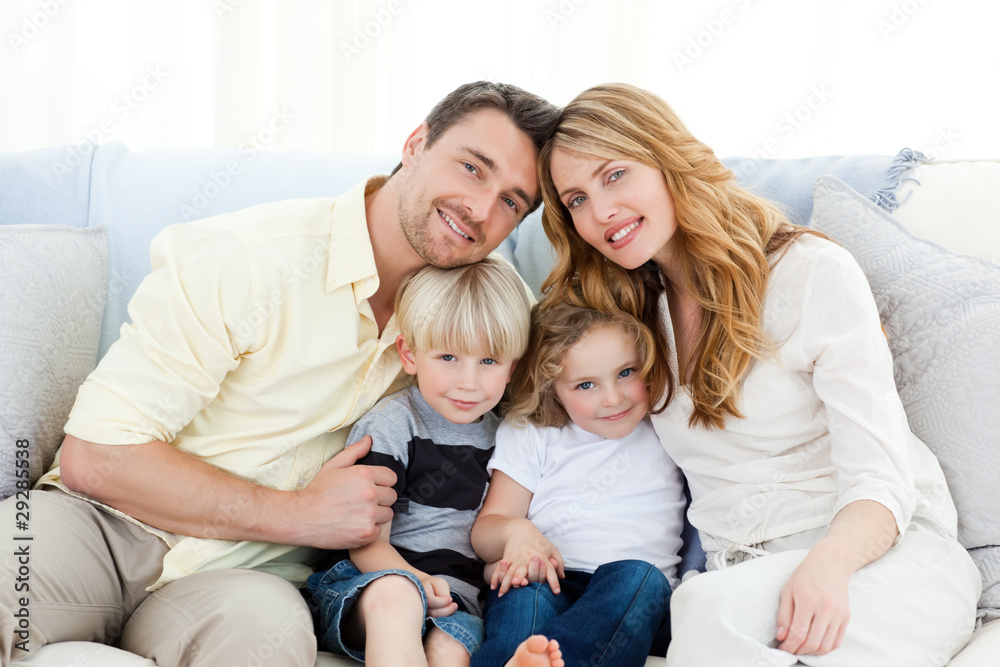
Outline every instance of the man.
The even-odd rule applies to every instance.
[[[536,172],[537,153],[557,122],[558,109],[514,86],[481,82],[461,86],[439,103],[404,143],[401,163],[390,177],[375,177],[337,198],[272,203],[164,230],[151,247],[153,269],[130,302],[131,323],[84,384],[69,419],[57,466],[39,482],[45,490],[32,493],[32,559],[29,630],[13,614],[20,608],[14,586],[0,587],[0,660],[4,664],[46,643],[79,639],[113,642],[165,665],[225,665],[237,661],[312,666],[316,649],[309,615],[294,585],[307,577],[316,549],[345,549],[371,542],[392,515],[394,474],[386,468],[352,466],[371,446],[368,438],[342,451],[349,426],[401,379],[392,309],[396,289],[405,276],[428,263],[449,268],[477,261],[491,252],[540,201]],[[8,555],[2,562],[4,581],[14,580],[19,563]],[[0,504],[4,529],[15,525],[13,502]],[[315,271],[301,271],[307,257],[322,258]]]

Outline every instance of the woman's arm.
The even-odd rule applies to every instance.
[[[500,470],[494,470],[483,506],[472,529],[472,541],[474,549],[483,560],[491,564],[500,561],[492,571],[490,582],[492,590],[500,586],[499,595],[503,594],[512,586],[517,587],[532,582],[547,581],[555,594],[559,592],[558,578],[565,576],[562,558],[557,548],[525,517],[533,494]]]
[[[854,572],[883,555],[896,539],[898,532],[895,518],[887,508],[875,501],[859,500],[846,505],[833,519],[824,538],[818,542],[791,576],[781,592],[778,616],[778,649],[794,654],[823,655],[839,647],[849,620],[848,579]]]

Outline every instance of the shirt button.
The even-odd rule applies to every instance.
[[[298,488],[304,488],[306,481],[304,476],[301,476],[298,480]]]
[[[373,283],[374,282],[372,278],[366,278],[364,282],[366,286],[371,286]]]
[[[887,402],[892,402],[893,398],[893,396],[891,392],[887,392],[884,397]]]

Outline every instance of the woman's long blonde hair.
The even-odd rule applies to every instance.
[[[657,336],[657,364],[665,375],[665,396],[649,397],[661,411],[672,398],[679,380],[669,372],[669,356],[658,303],[663,287],[658,269],[651,263],[630,272],[607,259],[578,235],[553,183],[549,167],[553,151],[560,150],[606,159],[633,160],[663,172],[677,218],[676,238],[686,284],[679,286],[694,296],[704,314],[691,360],[680,360],[682,379],[691,370],[689,392],[695,405],[689,424],[722,429],[727,416],[742,417],[738,404],[740,384],[751,364],[772,346],[763,332],[763,302],[772,259],[790,242],[810,229],[793,226],[776,206],[738,186],[734,175],[720,162],[709,147],[695,139],[663,99],[628,84],[604,84],[583,92],[563,110],[557,130],[540,153],[539,168],[544,205],[543,226],[557,254],[555,266],[541,288],[551,301],[557,299],[602,310],[624,309],[648,325]]]

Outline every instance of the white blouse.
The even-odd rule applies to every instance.
[[[867,279],[848,251],[833,243],[807,234],[792,244],[771,271],[766,294],[765,330],[777,351],[757,361],[744,380],[738,405],[744,419],[726,418],[724,430],[687,426],[693,405],[686,391],[680,387],[669,407],[651,418],[662,445],[687,476],[693,498],[689,516],[709,552],[757,545],[768,540],[828,525],[841,507],[858,500],[874,500],[893,513],[901,537],[913,516],[924,517],[955,537],[958,519],[938,461],[911,431],[894,383],[892,359]],[[661,305],[676,378],[677,361],[669,312],[664,296]]]

